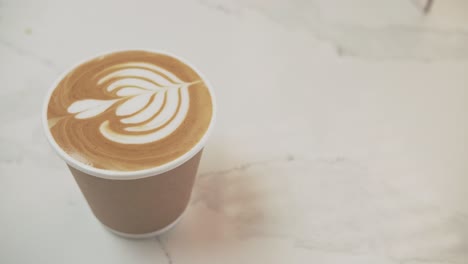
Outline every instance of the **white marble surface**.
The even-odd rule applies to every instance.
[[[332,1],[328,0],[274,0],[126,1],[28,1],[0,0],[0,9],[0,207],[0,263],[295,263],[468,264],[468,105],[468,1],[436,0],[430,15],[424,16],[419,8],[421,1],[399,0]],[[53,153],[42,134],[39,115],[44,94],[58,74],[82,58],[111,49],[140,47],[169,50],[191,60],[210,78],[216,89],[220,108],[217,127],[205,151],[191,204],[184,219],[176,228],[158,239],[134,241],[119,238],[105,231],[93,216],[63,162]]]

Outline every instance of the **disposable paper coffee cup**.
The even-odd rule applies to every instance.
[[[161,51],[143,50],[149,52],[167,55],[179,60],[193,69],[201,78],[210,92],[212,103],[212,117],[208,128],[198,143],[187,152],[174,160],[159,166],[147,169],[134,171],[114,171],[99,169],[77,161],[64,151],[57,143],[49,130],[47,116],[48,104],[52,94],[58,84],[69,72],[85,62],[101,55],[94,56],[77,64],[58,78],[47,94],[42,114],[43,127],[48,141],[56,152],[66,163],[96,218],[108,229],[118,235],[131,238],[144,238],[158,235],[170,229],[179,221],[189,203],[198,167],[203,150],[214,124],[216,112],[216,102],[212,87],[207,79],[192,65],[185,60],[167,52]],[[114,51],[107,54],[120,51]]]

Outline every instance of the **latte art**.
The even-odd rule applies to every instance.
[[[124,132],[114,131],[110,125],[110,120],[106,120],[100,125],[99,130],[107,139],[124,144],[143,144],[159,140],[175,131],[181,124],[185,118],[189,107],[189,101],[188,88],[195,82],[189,83],[184,82],[168,71],[155,65],[147,63],[132,62],[113,66],[103,71],[110,71],[105,76],[98,80],[97,84],[102,86],[108,92],[114,92],[120,99],[103,100],[85,99],[74,102],[68,107],[67,111],[72,114],[76,114],[75,118],[81,119],[92,118],[102,113],[115,104],[121,102],[115,111],[115,115],[121,118],[116,121],[125,126]]]
[[[61,81],[53,92],[49,102],[47,116],[50,131],[58,145],[72,157],[79,157],[79,161],[97,168],[112,170],[137,170],[149,168],[163,164],[175,159],[191,149],[205,133],[211,121],[212,113],[212,103],[210,93],[200,76],[187,65],[170,56],[142,51],[127,51],[107,55],[87,62],[74,69]]]

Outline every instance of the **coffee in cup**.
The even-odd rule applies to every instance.
[[[66,73],[52,88],[47,97],[43,115],[45,131],[50,143],[59,155],[65,160],[96,217],[107,227],[118,234],[134,237],[153,235],[162,232],[175,224],[188,204],[202,150],[213,125],[215,114],[215,103],[211,87],[205,78],[188,63],[168,53],[137,50],[110,53],[87,60]]]

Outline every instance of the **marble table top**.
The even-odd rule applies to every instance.
[[[468,88],[468,1],[435,1],[430,14],[424,15],[418,0],[364,0],[354,1],[320,0],[266,1],[256,0],[120,1],[1,0],[0,5],[0,185],[0,263],[277,263],[468,264]],[[41,131],[40,111],[46,91],[59,74],[82,58],[121,48],[147,48],[168,50],[192,61],[213,83],[218,97],[219,111],[217,126],[205,150],[191,203],[183,219],[172,231],[154,239],[134,241],[116,237],[101,227],[92,214],[64,163],[53,153]]]

